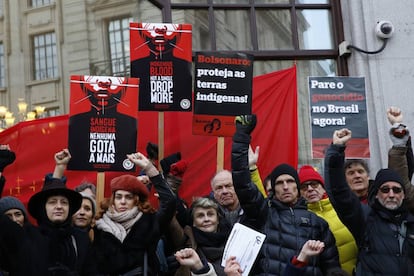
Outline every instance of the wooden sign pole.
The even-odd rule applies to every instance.
[[[217,166],[216,170],[217,172],[223,170],[224,166],[224,137],[218,137],[217,140]]]

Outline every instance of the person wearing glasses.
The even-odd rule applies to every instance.
[[[308,210],[313,212],[327,221],[330,229],[334,236],[336,241],[336,245],[338,249],[339,257],[341,268],[351,275],[355,267],[358,250],[354,238],[346,226],[342,223],[333,207],[324,187],[324,180],[320,174],[315,169],[315,168],[309,165],[304,165],[299,169],[300,193],[306,200]]]
[[[348,129],[344,128],[334,131],[332,144],[328,147],[325,157],[325,180],[326,188],[331,197],[332,202],[335,209],[344,224],[354,236],[359,250],[356,268],[356,275],[414,275],[414,216],[408,210],[405,203],[407,192],[402,178],[395,170],[387,168],[379,170],[373,182],[369,187],[367,211],[364,211],[363,205],[349,187],[345,179],[344,164],[346,143],[352,138],[352,132]]]

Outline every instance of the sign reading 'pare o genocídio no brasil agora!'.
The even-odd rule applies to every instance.
[[[323,158],[325,150],[332,141],[333,132],[338,129],[347,128],[352,131],[352,138],[347,144],[347,156],[351,158],[370,158],[369,145],[367,111],[365,87],[365,79],[362,77],[308,77],[308,84],[310,99],[310,104],[309,108],[310,112],[312,140],[312,154],[313,158]]]

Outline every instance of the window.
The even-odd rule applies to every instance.
[[[0,16],[3,16],[4,14],[4,0],[0,0]]]
[[[55,2],[53,1],[55,0],[32,0],[31,3],[31,7],[35,8],[38,7],[49,5]]]
[[[343,40],[342,20],[339,0],[173,0],[169,1],[149,0],[155,5],[161,8],[164,22],[183,23],[193,24],[193,51],[212,51],[231,52],[235,51],[248,53],[254,55],[254,75],[256,76],[290,67],[295,63],[297,67],[299,126],[299,163],[313,163],[310,147],[311,141],[309,114],[309,98],[307,86],[307,76],[325,76],[348,75],[346,60],[339,57],[337,45]]]
[[[129,23],[134,20],[131,18],[124,18],[110,21],[108,26],[109,40],[110,55],[112,75],[117,76],[117,75],[124,76],[129,74],[130,61],[130,57],[129,28]]]
[[[4,47],[2,42],[0,42],[0,87],[4,87],[6,86],[5,81],[5,62]]]
[[[56,37],[54,32],[50,33],[33,36],[34,66],[34,80],[43,80],[53,78],[57,78],[58,76],[57,56]]]

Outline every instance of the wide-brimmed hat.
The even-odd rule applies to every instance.
[[[35,194],[29,199],[28,206],[28,210],[31,216],[38,220],[40,219],[45,212],[45,208],[46,200],[51,196],[59,195],[63,196],[67,198],[69,202],[69,211],[68,218],[71,218],[74,213],[81,207],[82,201],[82,195],[75,191],[67,188],[65,184],[59,179],[54,178],[54,179],[45,182],[43,187],[41,191]]]

